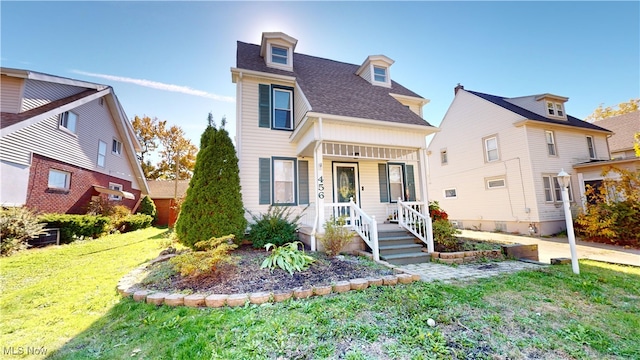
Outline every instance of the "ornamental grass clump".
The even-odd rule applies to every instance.
[[[349,244],[353,238],[353,231],[348,227],[346,227],[346,216],[342,216],[337,219],[333,217],[324,224],[325,233],[319,238],[322,245],[323,245],[328,256],[333,257],[339,254],[345,246]]]
[[[301,242],[295,241],[279,247],[271,243],[266,244],[265,247],[266,251],[273,247],[271,253],[262,263],[261,268],[268,268],[272,271],[276,266],[292,274],[297,271],[298,272],[306,270],[315,260],[314,258],[304,253],[304,250],[298,250],[299,245],[303,246]]]
[[[194,244],[196,251],[191,250],[176,256],[170,259],[170,263],[174,265],[174,269],[179,272],[182,276],[195,276],[214,273],[218,270],[221,264],[235,264],[238,257],[231,256],[230,252],[238,247],[234,242],[234,234],[229,235],[217,238],[213,237],[208,240],[198,242]]]

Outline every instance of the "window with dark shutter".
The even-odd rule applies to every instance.
[[[271,98],[270,100],[271,85],[259,84],[259,127],[270,128],[271,126]]]
[[[387,168],[386,164],[378,164],[379,183],[380,201],[381,202],[389,202],[388,181],[387,172]]]
[[[414,166],[412,165],[406,165],[405,168],[406,176],[406,188],[407,194],[405,194],[407,199],[407,201],[416,201],[416,192],[415,185],[414,170]]]
[[[299,204],[309,204],[309,184],[308,165],[308,161],[304,160],[298,160],[298,181],[299,185],[298,189],[299,193]]]
[[[260,158],[259,161],[259,204],[271,204],[271,193],[270,180],[271,168],[270,170],[271,158]]]

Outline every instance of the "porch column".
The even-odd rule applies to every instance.
[[[429,210],[429,203],[427,183],[427,173],[428,169],[426,164],[427,160],[426,149],[421,147],[418,151],[419,170],[419,175],[421,198],[425,205],[423,208],[423,214],[427,219],[426,223],[427,227],[426,231],[426,235],[428,252],[431,253],[434,251],[434,247],[433,232],[432,221],[430,217]]]
[[[325,188],[323,172],[323,156],[322,141],[318,140],[315,147],[313,157],[315,182],[315,212],[316,214],[313,226],[313,231],[311,235],[311,251],[317,251],[317,233],[322,231],[325,217],[324,214],[324,198],[326,189]]]

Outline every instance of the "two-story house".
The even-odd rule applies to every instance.
[[[244,206],[253,213],[265,212],[270,205],[291,206],[301,210],[309,205],[302,222],[302,236],[315,249],[315,235],[332,215],[358,215],[353,225],[380,223],[397,215],[398,201],[426,202],[426,136],[438,130],[422,118],[422,107],[429,101],[391,79],[394,61],[383,54],[369,56],[359,65],[296,53],[297,39],[280,32],[262,34],[261,45],[237,42],[237,65],[231,69],[232,80],[237,86],[237,128],[236,141]],[[359,229],[369,237],[370,229]]]
[[[133,209],[137,206],[141,196],[149,192],[135,153],[138,144],[132,127],[111,87],[32,71],[8,68],[1,68],[0,97],[1,122],[0,137],[0,161],[1,181],[0,202],[1,206],[25,206],[41,212],[74,213],[84,213],[93,196],[103,196]]]
[[[565,108],[568,98],[547,93],[543,94],[509,98],[467,90],[459,84],[455,89],[455,96],[440,126],[441,131],[436,133],[429,145],[429,175],[428,184],[430,199],[439,201],[441,207],[449,213],[449,219],[462,228],[544,235],[558,233],[566,228],[562,206],[561,189],[556,175],[563,169],[571,174],[570,199],[574,204],[579,203],[580,192],[574,190],[579,184],[573,165],[599,159],[609,159],[607,139],[611,132],[595,124],[589,123],[568,115]]]

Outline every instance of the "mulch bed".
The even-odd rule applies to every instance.
[[[253,248],[249,246],[242,246],[231,253],[239,258],[237,265],[222,265],[215,274],[189,277],[183,277],[178,274],[171,276],[167,280],[160,283],[145,284],[146,289],[170,292],[188,290],[199,293],[224,294],[233,294],[250,293],[262,291],[275,292],[315,286],[330,285],[335,282],[359,278],[394,274],[392,270],[383,266],[374,264],[368,259],[348,255],[331,258],[322,253],[308,253],[317,259],[306,271],[294,273],[293,275],[279,268],[272,270],[259,268],[268,254],[265,250]],[[167,264],[158,263],[151,266],[149,270],[151,272]]]

